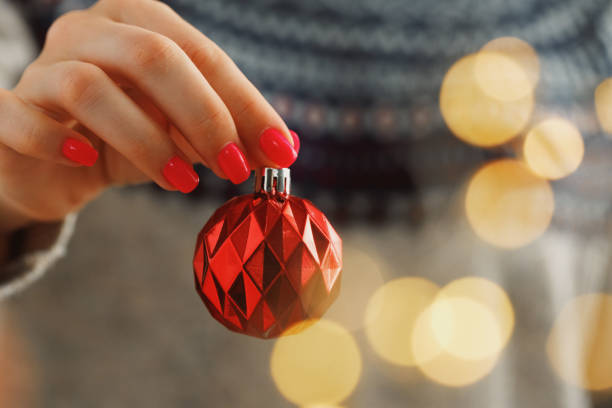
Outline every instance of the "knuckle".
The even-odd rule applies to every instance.
[[[7,115],[7,114],[12,103],[14,102],[12,93],[10,91],[0,88],[0,123],[6,119],[11,116]]]
[[[247,118],[255,115],[261,104],[262,103],[255,98],[251,97],[245,100],[240,107],[236,110],[235,117],[236,121],[239,121],[246,117]]]
[[[98,0],[97,4],[98,6],[109,7],[113,7],[121,4],[118,2],[122,0]],[[122,1],[125,3],[125,0]]]
[[[133,42],[134,46],[131,53],[133,63],[138,70],[151,71],[167,71],[169,66],[177,60],[180,56],[180,49],[173,41],[159,34],[153,33],[141,34],[141,39]]]
[[[20,79],[20,82],[26,82],[31,78],[35,77],[35,73],[37,69],[36,62],[34,62],[26,67],[23,72]]]
[[[61,74],[59,85],[59,100],[64,106],[87,105],[94,103],[100,96],[101,70],[93,65],[87,64],[70,64]]]
[[[12,134],[8,145],[14,150],[22,154],[26,154],[32,150],[32,145],[35,140],[34,134],[37,134],[36,124],[32,121],[25,118],[18,114],[18,109],[15,108],[18,101],[10,91],[4,90],[0,90],[0,126],[4,129],[10,129]]]
[[[212,133],[211,130],[224,129],[233,129],[234,127],[232,118],[228,111],[222,106],[215,106],[208,109],[205,114],[199,115],[193,119],[193,128],[194,134],[208,134]]]
[[[135,139],[129,143],[128,142],[122,150],[122,154],[134,163],[145,162],[145,163],[150,161],[151,157],[155,157],[155,155],[151,148],[150,143],[145,143],[139,142]]]
[[[152,5],[155,7],[156,7],[161,11],[167,13],[171,13],[175,14],[175,11],[168,5],[161,1],[148,1],[147,3]]]
[[[67,37],[71,35],[73,29],[76,23],[80,22],[84,17],[84,12],[80,10],[71,11],[61,16],[54,21],[49,28],[47,32],[46,38],[47,42],[63,42]]]
[[[18,136],[15,138],[13,148],[19,153],[26,155],[33,155],[43,150],[42,141],[43,134],[41,124],[34,120],[25,120],[21,126],[21,130]]]
[[[233,63],[227,54],[211,41],[207,41],[204,45],[198,43],[188,42],[183,45],[183,48],[190,57],[194,64],[204,71],[207,77],[214,76],[216,69],[224,69],[228,63]]]
[[[44,124],[25,114],[17,106],[24,103],[9,92],[3,90],[0,94],[0,124],[6,120],[11,120],[14,125],[5,126],[13,131],[8,145],[17,152],[26,155],[31,155],[43,150]]]

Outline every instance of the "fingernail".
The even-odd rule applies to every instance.
[[[218,153],[217,160],[220,167],[227,177],[235,184],[240,184],[249,178],[250,170],[245,157],[243,153],[234,142],[228,144]]]
[[[165,165],[162,172],[167,181],[180,191],[183,193],[188,193],[194,190],[199,183],[199,176],[193,169],[193,167],[178,156],[174,156]]]
[[[291,145],[281,132],[273,128],[269,128],[262,133],[259,140],[260,147],[267,157],[276,164],[282,167],[288,167],[297,159],[297,152]]]
[[[98,157],[98,151],[86,143],[74,138],[67,138],[62,145],[62,153],[65,157],[74,162],[83,165],[90,167],[94,165]]]
[[[300,140],[298,135],[295,131],[291,130],[290,129],[290,133],[293,139],[294,146],[293,147],[296,152],[296,154],[299,153],[300,147]]]

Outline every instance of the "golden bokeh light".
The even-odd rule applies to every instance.
[[[437,340],[434,327],[433,307],[428,307],[419,317],[415,325],[412,346],[414,355],[421,357],[418,368],[424,376],[432,381],[448,387],[461,387],[470,385],[482,379],[493,370],[500,354],[496,353],[481,359],[468,359],[460,358],[443,349]]]
[[[540,74],[540,64],[538,56],[535,50],[527,42],[515,37],[500,37],[490,41],[481,48],[480,52],[498,53],[510,58],[515,62],[519,64],[530,83],[532,88],[536,86],[539,80]]]
[[[520,66],[510,58],[500,53],[485,52],[467,56],[456,62],[448,71],[443,81],[440,92],[440,109],[446,124],[457,137],[466,142],[480,147],[492,147],[506,142],[518,135],[528,123],[534,106],[533,88]],[[504,72],[504,82],[499,79],[499,69]],[[512,78],[512,87],[507,86],[508,77]],[[526,93],[521,98],[516,95]]]
[[[451,282],[440,290],[432,302],[418,318],[413,330],[412,349],[418,363],[419,370],[430,380],[449,387],[463,387],[477,382],[490,373],[511,336],[514,326],[514,314],[511,302],[504,290],[496,284],[486,279],[478,277],[466,277]]]
[[[503,348],[503,340],[500,326],[492,312],[485,306],[469,298],[453,297],[444,299],[438,299],[431,305],[431,323],[436,342],[440,345],[443,350],[456,357],[471,360],[479,360],[496,354]]]
[[[384,282],[381,272],[381,261],[370,256],[360,249],[349,245],[344,245],[343,251],[344,257],[342,287],[338,298],[326,313],[325,318],[338,322],[344,327],[351,331],[357,330],[363,327],[364,321],[363,317],[365,313],[368,300],[377,289],[382,286]],[[371,313],[379,313],[375,309]]]
[[[602,128],[605,132],[612,134],[612,78],[608,78],[601,83],[595,90],[595,105],[597,117]]]
[[[588,294],[576,298],[569,302],[561,311],[552,329],[547,342],[547,353],[552,367],[560,377],[571,384],[590,390],[603,390],[612,388],[612,327],[612,296],[601,294]]]
[[[522,66],[511,58],[501,53],[486,51],[480,51],[476,56],[474,67],[474,75],[477,83],[486,95],[498,101],[507,102],[516,101],[529,96],[533,90],[532,84]]]
[[[313,405],[308,405],[301,407],[304,408],[343,408],[343,407],[338,405],[332,404],[317,404]]]
[[[467,218],[474,232],[482,239],[488,243],[506,249],[518,248],[531,242],[540,236],[547,228],[551,220],[554,209],[554,198],[552,190],[547,181],[537,176],[524,164],[516,160],[504,159],[487,164],[474,174],[468,186],[465,201],[465,205]]]
[[[366,335],[373,349],[381,358],[393,364],[405,366],[413,366],[427,357],[415,355],[411,346],[414,326],[421,313],[428,307],[438,291],[439,287],[426,279],[415,277],[405,277],[388,282],[374,293],[367,306],[365,316],[365,329]]]
[[[357,385],[362,369],[361,355],[354,339],[349,332],[337,323],[322,319],[318,321],[299,334],[280,337],[275,343],[271,358],[271,374],[278,389],[284,397],[297,405],[304,406],[327,406],[337,404],[349,396]]]
[[[576,170],[581,163],[584,153],[584,143],[581,135],[577,128],[570,122],[561,118],[551,118],[543,121],[534,126],[528,133],[524,142],[523,153],[528,166],[539,176],[549,179],[558,179],[567,176]]]
[[[497,353],[507,344],[514,330],[515,318],[513,306],[506,292],[499,285],[485,278],[471,276],[458,279],[453,281],[441,289],[435,300],[444,299],[462,298],[469,299],[482,305],[488,309],[494,319],[499,330],[499,343],[491,343],[484,349],[494,349]],[[498,337],[495,334],[491,336]]]

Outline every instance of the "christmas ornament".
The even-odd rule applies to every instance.
[[[232,198],[217,210],[198,234],[193,264],[196,290],[215,319],[231,330],[262,338],[276,337],[302,320],[322,317],[339,292],[342,263],[342,244],[340,238],[323,213],[307,200],[290,195],[290,169],[263,168],[256,178],[255,193]]]

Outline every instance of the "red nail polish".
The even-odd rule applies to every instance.
[[[178,156],[174,156],[165,165],[162,172],[164,176],[168,181],[171,184],[176,188],[183,193],[188,193],[194,190],[199,183],[199,177],[190,164],[186,162]]]
[[[281,167],[289,167],[297,159],[297,152],[291,145],[281,132],[273,128],[269,128],[262,133],[259,140],[260,147],[269,159]]]
[[[86,143],[74,138],[67,138],[62,145],[62,153],[65,157],[74,162],[83,165],[90,167],[94,165],[98,157],[98,151]]]
[[[293,139],[294,146],[293,146],[296,153],[299,153],[300,147],[300,140],[297,133],[295,131],[291,130],[290,129],[290,133]]]
[[[217,160],[220,167],[227,177],[235,184],[239,184],[247,180],[250,174],[250,170],[245,157],[243,153],[234,142],[228,144],[218,153]]]

